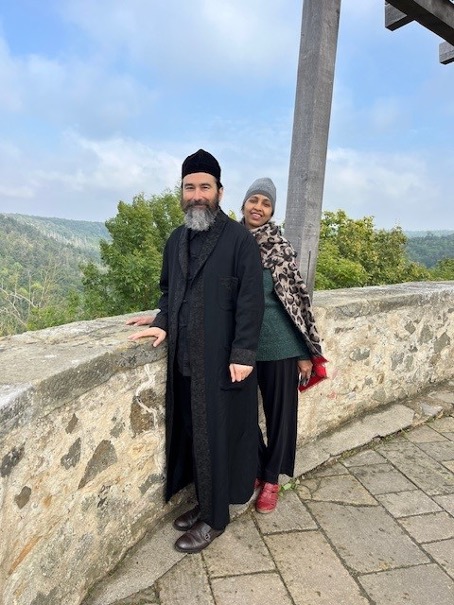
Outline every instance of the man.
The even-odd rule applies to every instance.
[[[222,533],[229,522],[229,504],[246,503],[252,495],[257,468],[258,444],[255,357],[263,313],[262,270],[259,249],[253,237],[243,226],[228,218],[218,205],[223,195],[220,166],[212,155],[201,149],[186,158],[182,166],[182,207],[185,213],[185,224],[172,233],[165,247],[160,285],[162,294],[159,304],[159,312],[148,329],[130,336],[132,340],[148,336],[156,337],[153,346],[159,346],[167,337],[168,347],[168,367],[166,401],[166,459],[167,463],[166,500],[194,480],[198,505],[174,520],[174,528],[185,532],[175,543],[176,550],[187,553],[198,553]],[[143,319],[129,322],[138,325],[145,323]]]

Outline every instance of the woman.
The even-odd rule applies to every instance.
[[[271,178],[261,178],[253,182],[246,194],[242,205],[243,223],[255,238],[259,246],[262,260],[265,301],[265,311],[257,354],[257,368],[258,382],[262,398],[266,424],[267,444],[259,427],[259,462],[256,485],[260,490],[255,506],[259,513],[271,513],[277,506],[279,487],[279,473],[293,477],[297,434],[298,380],[305,384],[311,375],[314,359],[323,361],[320,342],[311,308],[310,298],[295,261],[296,255],[291,245],[282,235],[279,227],[270,221],[274,213],[276,198],[276,190]]]

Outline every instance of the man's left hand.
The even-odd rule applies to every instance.
[[[238,364],[230,364],[229,366],[232,382],[241,382],[249,376],[253,370],[253,366],[250,366]]]

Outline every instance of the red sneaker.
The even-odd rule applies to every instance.
[[[255,504],[256,511],[260,513],[269,513],[273,511],[276,507],[278,499],[279,485],[265,482]]]

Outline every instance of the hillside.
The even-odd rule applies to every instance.
[[[30,324],[30,317],[37,318],[47,308],[55,315],[68,298],[69,292],[82,292],[82,275],[80,264],[89,261],[100,263],[99,242],[101,238],[109,239],[109,233],[103,224],[85,221],[76,221],[9,214],[0,214],[0,335],[19,332],[24,330],[40,327],[41,323]],[[43,323],[47,326],[48,317]]]
[[[33,228],[43,236],[54,240],[62,244],[70,246],[84,254],[99,256],[99,240],[102,238],[109,239],[109,234],[104,223],[56,218],[51,218],[32,216],[17,214],[5,214],[0,216],[8,218],[16,222],[18,226],[22,225]]]
[[[428,268],[434,267],[438,261],[447,258],[454,259],[454,232],[446,231],[437,231],[433,232],[420,232],[420,235],[413,234],[412,236],[407,235],[408,239],[406,247],[408,257],[412,260],[423,265]]]

